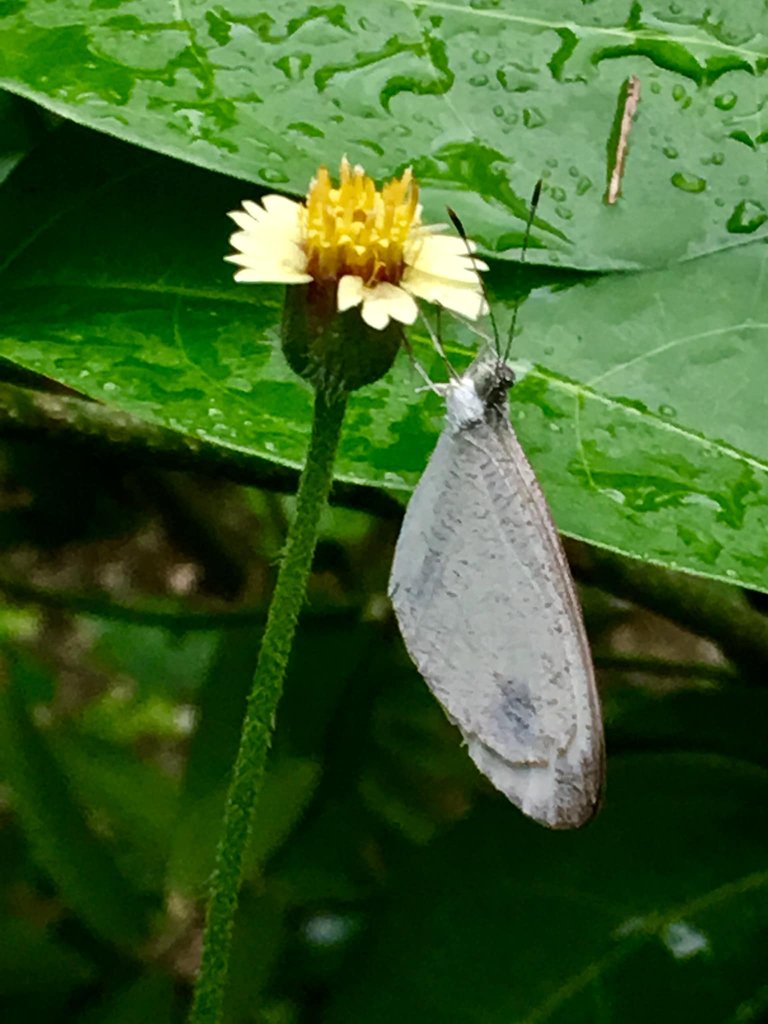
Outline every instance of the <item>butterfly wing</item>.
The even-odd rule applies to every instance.
[[[579,606],[562,547],[545,499],[506,415],[491,417],[455,433],[445,429],[406,511],[390,577],[390,594],[405,644],[416,666],[465,739],[470,756],[490,781],[529,816],[553,828],[579,827],[596,812],[602,787],[604,754],[600,711],[590,654]]]

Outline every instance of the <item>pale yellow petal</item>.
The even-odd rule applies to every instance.
[[[286,222],[293,222],[299,219],[302,204],[279,195],[273,194],[262,197],[262,205],[270,217]]]
[[[388,283],[382,283],[370,288],[364,289],[362,315],[363,320],[376,329],[383,329],[393,319],[404,324],[412,324],[418,316],[418,307],[413,297],[401,288]]]
[[[436,248],[442,252],[465,256],[469,252],[474,253],[477,248],[476,243],[469,239],[465,240],[455,235],[449,235],[433,234],[433,226],[430,225],[430,231],[415,235],[415,243],[421,247]]]
[[[387,310],[385,304],[371,300],[363,303],[361,314],[363,321],[371,327],[377,330],[382,330],[387,327],[390,318]]]
[[[429,302],[438,304],[452,311],[471,319],[475,319],[487,312],[487,306],[479,285],[462,284],[424,273],[411,268],[407,268],[400,285],[412,294]]]
[[[261,269],[254,269],[249,267],[238,270],[233,277],[235,281],[241,283],[306,283],[312,280],[311,275],[297,272],[288,268],[273,267]]]
[[[247,231],[251,230],[254,225],[258,223],[251,215],[243,210],[238,210],[234,211],[230,211],[227,215],[242,229]]]
[[[262,205],[251,200],[242,200],[242,205],[247,214],[259,223],[266,215],[266,212]]]
[[[296,241],[303,236],[302,205],[278,195],[269,195],[262,198],[263,206],[251,200],[243,200],[243,210],[232,211],[228,214],[241,228],[252,235],[264,230],[277,232]]]
[[[406,255],[406,262],[416,270],[433,276],[470,284],[478,280],[478,271],[487,270],[487,265],[479,259],[470,256],[462,239],[436,236],[424,238],[413,246]]]
[[[402,288],[387,284],[383,284],[374,289],[374,297],[376,301],[386,302],[389,316],[400,323],[408,325],[413,324],[418,316],[418,306],[412,295]]]
[[[266,274],[273,268],[281,272],[288,271],[292,273],[305,274],[306,269],[303,263],[288,259],[276,259],[267,255],[258,256],[246,253],[233,253],[224,257],[225,261],[233,263],[241,267],[261,272]]]
[[[358,305],[363,301],[364,285],[362,279],[354,275],[345,275],[339,281],[337,291],[337,307],[340,312],[345,311]]]
[[[257,258],[265,257],[276,260],[290,260],[303,268],[306,264],[306,256],[304,250],[293,240],[279,233],[267,232],[257,235],[242,231],[233,234],[229,240],[234,249],[245,254],[250,254]]]

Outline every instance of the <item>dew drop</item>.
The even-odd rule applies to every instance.
[[[660,83],[655,81],[651,83],[650,89],[652,93],[657,94],[661,92],[662,87]]]
[[[670,159],[675,159],[679,156],[679,152],[675,147],[671,146],[665,146],[662,151],[665,156]]]
[[[670,405],[666,404],[659,405],[659,413],[664,416],[669,417],[677,417],[677,410]]]
[[[762,203],[755,200],[742,200],[736,206],[729,217],[726,224],[727,230],[732,233],[752,233],[764,224],[768,218],[768,213]]]
[[[119,390],[118,386],[115,382],[108,381],[103,384],[103,391],[110,393],[113,393]]]
[[[723,111],[729,111],[736,105],[737,99],[737,95],[733,92],[728,91],[715,97],[714,103],[717,108]]]
[[[576,186],[576,191],[577,195],[582,196],[592,188],[592,180],[586,176],[582,176],[579,180]]]
[[[298,133],[309,138],[324,138],[324,132],[315,126],[306,122],[297,121],[289,123],[286,127],[287,130]]]
[[[492,108],[493,115],[498,118],[502,118],[504,114],[504,109],[502,105],[497,105]]]
[[[554,202],[561,203],[565,201],[566,197],[566,193],[564,189],[558,186],[554,186],[549,189],[549,193],[551,197]]]
[[[306,53],[297,53],[285,56],[274,62],[274,66],[281,70],[288,80],[298,81],[303,79],[305,71],[309,68],[311,61],[310,55]]]
[[[678,171],[670,179],[672,184],[679,189],[691,193],[702,193],[706,188],[706,180],[698,176]]]
[[[559,205],[555,208],[555,212],[562,220],[570,220],[573,216],[573,212],[569,208]]]
[[[489,81],[488,76],[484,74],[472,76],[469,79],[469,84],[475,87],[484,87],[488,85]]]
[[[263,181],[272,184],[283,184],[289,182],[289,176],[282,169],[274,167],[259,168],[258,174]]]
[[[473,61],[478,64],[481,65],[487,64],[490,60],[490,54],[483,50],[477,50],[473,52],[472,57]]]
[[[543,114],[538,108],[533,107],[531,108],[525,108],[523,112],[523,123],[526,128],[536,128],[544,126],[546,123],[546,119]]]
[[[752,149],[756,149],[756,143],[748,133],[742,129],[738,129],[730,132],[728,137]]]
[[[672,90],[672,96],[675,101],[679,102],[686,98],[686,91],[684,87],[680,84],[676,84]]]
[[[573,165],[569,170],[569,175],[574,178],[578,178],[580,173],[579,169]]]
[[[748,185],[750,180],[748,175],[741,175],[737,180],[738,184],[742,187]]]
[[[553,158],[548,158],[545,162],[547,167],[556,168],[558,165],[558,159],[551,157]]]

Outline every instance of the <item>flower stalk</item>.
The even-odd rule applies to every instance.
[[[189,1024],[219,1024],[222,1014],[234,922],[244,856],[251,832],[254,805],[262,784],[284,678],[316,546],[319,519],[327,501],[347,400],[346,392],[316,390],[310,446],[298,490],[295,516],[291,525],[269,612],[225,809],[224,819],[210,890],[203,941],[203,952]]]
[[[467,240],[440,236],[441,225],[422,225],[418,188],[409,169],[379,189],[362,168],[342,159],[338,188],[323,167],[312,181],[304,204],[276,195],[263,196],[261,205],[248,200],[230,215],[239,228],[229,239],[236,251],[224,258],[238,266],[234,280],[245,283],[271,282],[288,284],[281,332],[282,350],[291,368],[315,388],[314,416],[309,450],[299,486],[296,511],[273,594],[227,800],[210,892],[203,941],[202,960],[189,1024],[220,1024],[244,857],[251,831],[254,806],[261,787],[283,682],[316,545],[319,519],[328,497],[348,394],[382,377],[392,365],[403,338],[403,326],[414,323],[418,313],[417,297],[476,319],[487,307],[477,272],[486,266],[472,257],[475,245]]]

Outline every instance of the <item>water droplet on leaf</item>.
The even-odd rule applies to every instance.
[[[259,168],[258,173],[261,179],[266,182],[272,184],[282,184],[286,183],[290,180],[288,174],[280,168],[272,167]]]
[[[698,176],[679,171],[672,175],[671,179],[671,183],[677,188],[690,193],[702,193],[706,188],[706,180]]]
[[[768,213],[762,203],[755,200],[742,200],[736,206],[729,217],[726,226],[728,231],[734,233],[752,233],[768,220]]]
[[[546,120],[542,112],[537,107],[523,109],[523,123],[526,128],[536,128],[544,126],[546,124]]]
[[[736,105],[737,99],[737,95],[733,92],[728,91],[715,97],[714,103],[717,108],[723,111],[729,111]]]

